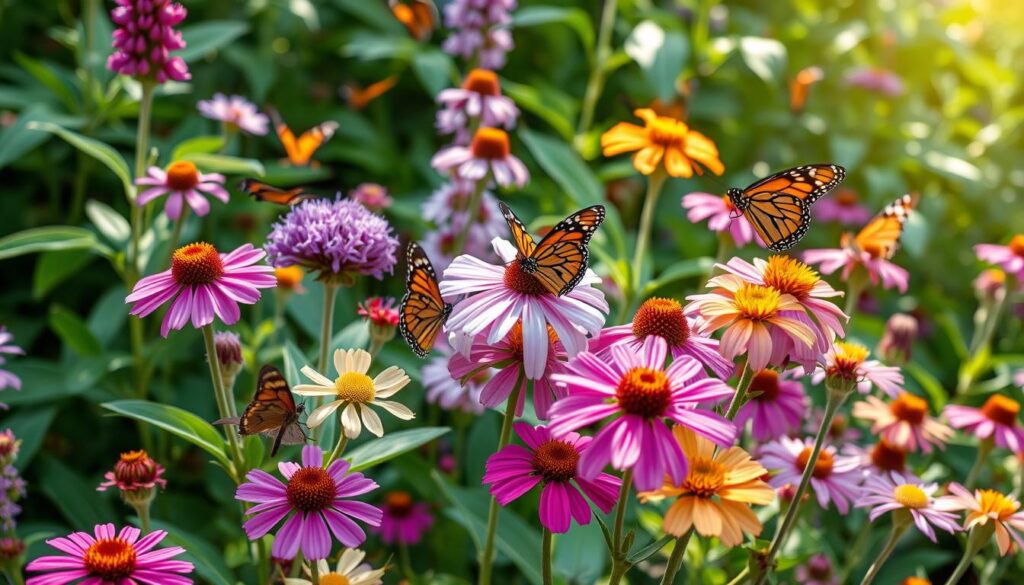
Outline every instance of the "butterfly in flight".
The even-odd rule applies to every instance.
[[[304,132],[300,136],[296,137],[292,130],[283,121],[277,111],[271,108],[266,108],[274,122],[276,133],[286,152],[289,163],[295,166],[309,166],[313,155],[325,142],[331,138],[340,125],[333,121],[326,121]]]
[[[889,204],[873,218],[854,236],[844,232],[840,242],[843,247],[865,252],[876,258],[891,259],[895,253],[910,211],[913,207],[914,201],[912,195],[906,194]]]
[[[376,99],[394,87],[400,77],[393,75],[371,84],[364,88],[355,83],[345,84],[341,89],[341,94],[351,108],[355,110],[360,110],[364,109]]]
[[[512,234],[514,243],[518,253],[516,259],[523,271],[534,276],[550,294],[561,296],[571,291],[583,277],[588,267],[589,252],[588,245],[590,239],[605,218],[605,208],[600,205],[585,208],[574,213],[554,226],[539,242],[535,243],[522,222],[503,201],[498,203]]]
[[[428,41],[433,33],[437,19],[437,8],[431,0],[413,0],[409,2],[404,2],[397,0],[389,0],[389,6],[393,15],[408,31],[411,37],[420,42]]]
[[[425,357],[432,349],[437,336],[451,312],[452,305],[445,302],[441,295],[435,271],[431,262],[425,252],[417,243],[410,241],[407,250],[407,265],[406,292],[401,302],[399,326],[402,335],[406,342],[419,357]]]
[[[781,251],[791,248],[807,233],[810,220],[810,206],[819,198],[828,193],[845,179],[845,168],[832,164],[814,164],[784,170],[762,179],[742,190],[734,188],[728,190],[727,194],[736,210],[747,219],[765,244],[774,251]]]
[[[292,206],[309,199],[315,198],[318,196],[305,192],[303,187],[296,187],[289,189],[284,189],[278,188],[251,178],[245,178],[239,184],[239,188],[246,192],[251,196],[258,201],[273,203],[280,205]]]
[[[296,404],[286,380],[278,369],[269,365],[264,365],[259,372],[255,395],[252,400],[246,407],[241,416],[217,420],[213,424],[237,424],[239,435],[246,436],[259,433],[274,438],[271,455],[275,457],[280,445],[303,444],[307,439],[299,419],[304,410],[304,403]]]

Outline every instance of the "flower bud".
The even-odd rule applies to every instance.
[[[887,322],[885,330],[877,349],[878,354],[887,365],[898,366],[903,365],[911,358],[912,346],[918,335],[918,322],[912,315],[898,313],[891,316]]]
[[[25,549],[25,544],[21,539],[14,537],[4,537],[0,539],[0,570],[12,575],[20,573]]]
[[[242,368],[244,364],[242,353],[242,349],[238,333],[224,331],[226,332],[216,332],[214,339],[215,351],[221,374],[227,388],[233,387],[235,378]]]
[[[293,292],[301,294],[305,292],[302,282],[304,275],[304,270],[299,266],[294,265],[275,269],[278,290],[286,293]]]
[[[378,213],[391,206],[393,200],[389,195],[387,189],[381,185],[374,183],[364,183],[357,186],[354,190],[349,193],[349,197],[357,201],[371,211]]]
[[[143,450],[123,452],[113,471],[108,472],[104,475],[105,481],[98,486],[97,491],[105,491],[111,487],[117,487],[121,492],[122,498],[133,507],[148,506],[155,496],[155,487],[166,487],[166,481],[162,476],[164,468],[154,460]]]
[[[359,304],[357,312],[368,321],[371,341],[370,353],[375,356],[385,344],[395,336],[399,319],[399,313],[395,306],[395,300],[391,298],[372,297]]]
[[[17,457],[19,450],[21,441],[16,438],[11,429],[7,429],[0,433],[0,465],[4,466],[11,465]]]

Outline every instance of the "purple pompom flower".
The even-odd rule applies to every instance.
[[[113,46],[115,51],[108,59],[107,65],[110,70],[124,75],[150,79],[161,85],[169,80],[185,81],[192,78],[182,57],[170,56],[170,52],[184,48],[187,44],[182,40],[181,33],[173,28],[184,20],[187,10],[180,4],[166,0],[116,0],[118,5],[111,13],[111,18],[118,27],[113,34]]]

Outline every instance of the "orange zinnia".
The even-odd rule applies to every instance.
[[[638,494],[642,502],[654,501],[669,497],[677,498],[664,517],[663,528],[666,533],[679,537],[685,534],[693,527],[704,537],[718,536],[723,546],[734,547],[743,542],[743,532],[756,536],[761,533],[762,525],[750,508],[750,504],[767,505],[773,501],[776,492],[760,478],[768,473],[764,467],[751,459],[750,455],[738,446],[716,453],[714,443],[681,426],[676,426],[672,432],[686,455],[690,466],[684,483],[676,485],[666,477],[666,483],[661,489]]]
[[[722,175],[724,169],[716,144],[704,135],[692,130],[683,122],[674,118],[658,115],[653,109],[635,109],[634,114],[645,121],[644,127],[622,121],[603,134],[601,140],[604,156],[611,156],[636,151],[633,160],[634,167],[642,174],[649,175],[655,172],[664,159],[664,167],[668,174],[674,177],[690,178],[695,172],[699,175],[704,173],[698,163],[717,175]]]

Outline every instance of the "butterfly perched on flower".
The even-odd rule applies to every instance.
[[[252,400],[246,407],[241,416],[217,420],[213,424],[238,424],[238,433],[242,436],[257,434],[263,434],[274,439],[271,454],[272,458],[276,454],[281,444],[289,445],[306,443],[306,435],[299,419],[304,410],[304,403],[296,404],[288,384],[279,370],[271,365],[264,365],[259,372],[255,394]]]
[[[418,41],[423,42],[429,40],[433,33],[437,19],[436,15],[437,9],[433,2],[429,0],[412,0],[408,2],[403,2],[399,0],[390,0],[389,5],[393,15],[408,31],[411,37]]]
[[[848,233],[844,233],[841,238],[841,245],[845,248],[852,248],[858,251],[866,252],[876,258],[891,259],[895,254],[907,220],[914,203],[913,196],[906,194],[888,205],[872,219],[854,236]]]
[[[425,357],[432,349],[437,336],[451,312],[452,305],[445,302],[441,295],[435,271],[431,262],[423,249],[415,242],[410,242],[407,249],[407,265],[406,292],[401,303],[399,324],[400,332],[407,343],[418,356]]]
[[[298,138],[294,133],[284,122],[276,110],[272,108],[266,108],[274,122],[276,133],[286,152],[289,163],[295,166],[309,166],[313,155],[325,142],[331,138],[340,125],[333,121],[327,121],[319,124],[302,133]]]
[[[600,205],[588,207],[574,213],[557,224],[536,244],[522,222],[506,204],[499,202],[499,206],[512,234],[514,243],[518,253],[516,260],[524,272],[533,276],[550,293],[559,296],[567,294],[581,281],[589,265],[589,240],[605,218],[605,208]]]
[[[818,199],[838,186],[845,179],[845,168],[832,164],[815,164],[796,167],[778,172],[762,179],[742,190],[734,188],[728,190],[727,194],[736,210],[747,218],[763,242],[772,250],[781,251],[791,248],[807,233],[810,220],[810,207]]]
[[[305,192],[304,187],[296,187],[289,189],[282,189],[251,178],[245,178],[239,184],[239,188],[246,192],[251,196],[258,201],[273,203],[280,205],[292,206],[309,199],[316,198],[316,195]]]

